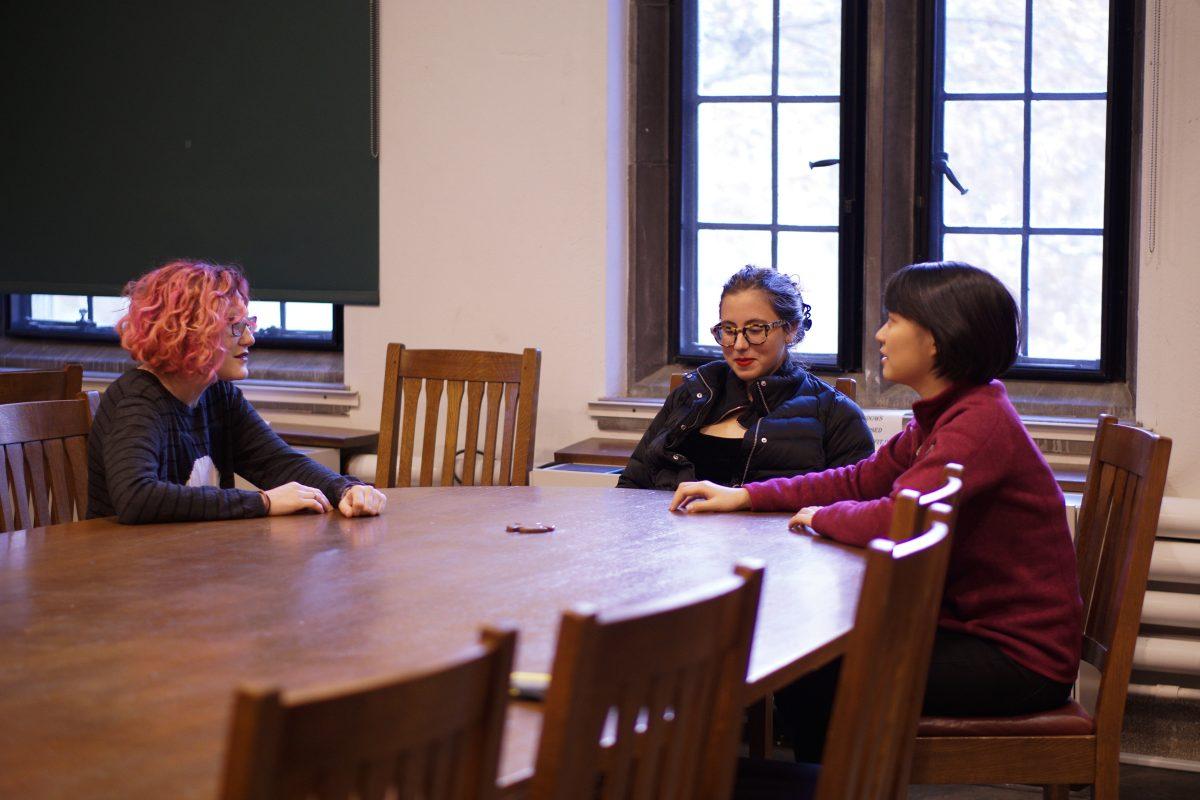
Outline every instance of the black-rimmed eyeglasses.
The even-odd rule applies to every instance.
[[[749,345],[756,345],[764,343],[768,337],[772,329],[786,325],[781,319],[770,323],[750,323],[740,328],[728,323],[714,325],[710,330],[714,338],[721,346],[726,347],[734,346],[738,335],[741,334]]]

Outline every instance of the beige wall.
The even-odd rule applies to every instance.
[[[1174,439],[1167,493],[1175,496],[1200,497],[1200,284],[1200,88],[1196,76],[1200,74],[1200,3],[1171,0],[1148,0],[1145,95],[1141,242],[1142,250],[1139,287],[1137,416],[1141,422]],[[1157,223],[1151,252],[1151,172],[1154,11],[1162,4],[1159,102]]]
[[[625,0],[546,0],[411,2],[388,0],[382,6],[381,306],[346,311],[346,381],[361,393],[361,407],[346,424],[373,428],[378,421],[385,342],[398,340],[414,347],[461,346],[515,351],[532,344],[544,350],[537,452],[543,459],[557,446],[594,433],[586,401],[622,389],[625,297]],[[1195,77],[1200,71],[1200,4],[1163,1],[1158,226],[1154,252],[1149,252],[1151,42],[1147,42],[1145,147],[1137,361],[1137,417],[1175,440],[1169,494],[1200,498],[1200,370],[1195,368],[1200,329],[1200,99]],[[1155,0],[1149,0],[1148,38],[1152,32]]]
[[[412,347],[454,347],[514,351],[537,345],[543,354],[538,434],[538,456],[595,432],[585,404],[610,389],[605,379],[621,374],[610,354],[623,357],[623,339],[607,331],[623,331],[624,275],[624,203],[622,174],[609,172],[624,163],[623,78],[620,69],[610,78],[609,13],[605,3],[576,0],[445,0],[433,4],[391,0],[381,3],[380,307],[347,308],[345,318],[346,382],[361,393],[361,406],[348,425],[377,426],[386,342],[397,341]],[[616,14],[614,34],[622,37],[623,14]],[[610,82],[621,100],[609,104]]]

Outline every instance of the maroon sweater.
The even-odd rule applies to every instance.
[[[913,405],[915,419],[873,455],[855,465],[746,485],[754,511],[796,510],[808,506],[824,506],[814,516],[812,526],[820,534],[858,547],[887,534],[895,493],[904,488],[927,492],[943,484],[943,466],[953,461],[964,465],[964,483],[938,626],[991,640],[1015,662],[1063,684],[1076,680],[1082,639],[1082,611],[1074,551],[1066,520],[1063,497],[1049,467],[1024,428],[1000,381],[978,386],[956,386],[937,396]]]

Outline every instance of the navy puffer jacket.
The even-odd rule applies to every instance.
[[[748,430],[743,438],[740,455],[742,466],[739,484],[806,473],[856,463],[874,452],[873,440],[861,410],[855,403],[789,359],[774,374],[746,383],[739,379],[723,360],[711,362],[685,374],[683,384],[671,393],[643,436],[619,480],[618,487],[674,490],[680,482],[696,480],[693,464],[679,450],[680,443],[698,429],[738,412],[738,422]]]

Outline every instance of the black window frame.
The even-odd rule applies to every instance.
[[[119,339],[112,327],[98,327],[93,324],[47,323],[39,325],[24,325],[19,321],[30,316],[32,293],[13,294],[3,295],[4,336],[14,338],[118,344]],[[312,338],[296,333],[280,335],[255,332],[255,348],[286,350],[297,350],[342,351],[344,343],[344,305],[332,302],[332,329],[328,338]],[[88,318],[92,317],[93,295],[78,295],[87,298]],[[281,303],[281,321],[286,319],[283,303],[289,301],[276,301]]]
[[[1130,263],[1134,259],[1132,225],[1136,217],[1132,190],[1140,121],[1133,117],[1140,95],[1138,58],[1142,52],[1139,19],[1140,2],[1109,0],[1107,92],[1103,93],[1044,93],[1032,91],[1032,0],[1025,0],[1024,92],[953,95],[949,99],[1003,99],[1024,101],[1022,219],[1020,228],[972,227],[960,230],[981,233],[995,232],[1022,235],[1022,297],[1018,298],[1022,312],[1022,350],[1028,342],[1028,252],[1030,232],[1071,233],[1077,229],[1033,228],[1029,220],[1031,108],[1033,99],[1106,99],[1105,177],[1102,252],[1100,357],[1098,366],[1068,366],[1067,360],[1019,363],[1003,375],[1007,378],[1052,382],[1111,383],[1125,381],[1127,372]],[[917,262],[942,258],[938,221],[946,182],[934,158],[941,151],[942,109],[947,97],[942,83],[945,48],[945,0],[923,0],[922,93],[917,167]],[[961,231],[941,226],[940,233]],[[1096,229],[1078,229],[1093,236]]]
[[[676,147],[680,156],[674,173],[672,226],[674,234],[673,282],[678,290],[672,293],[670,358],[682,364],[696,364],[722,357],[718,345],[683,346],[683,330],[696,330],[696,254],[691,246],[699,229],[766,230],[772,234],[772,267],[776,266],[779,231],[830,231],[839,233],[838,258],[839,285],[838,352],[833,361],[805,358],[813,372],[842,373],[861,370],[863,342],[863,275],[864,237],[863,194],[865,179],[865,117],[867,93],[867,0],[842,0],[841,52],[839,213],[838,226],[795,226],[778,224],[778,110],[781,103],[812,102],[804,97],[778,94],[779,56],[779,24],[781,0],[773,0],[772,83],[770,95],[699,97],[696,92],[698,17],[696,0],[685,0],[675,6],[680,47],[674,61],[679,65],[673,107],[678,115]],[[770,102],[772,109],[772,222],[768,224],[744,224],[700,223],[696,217],[696,109],[700,102]]]

